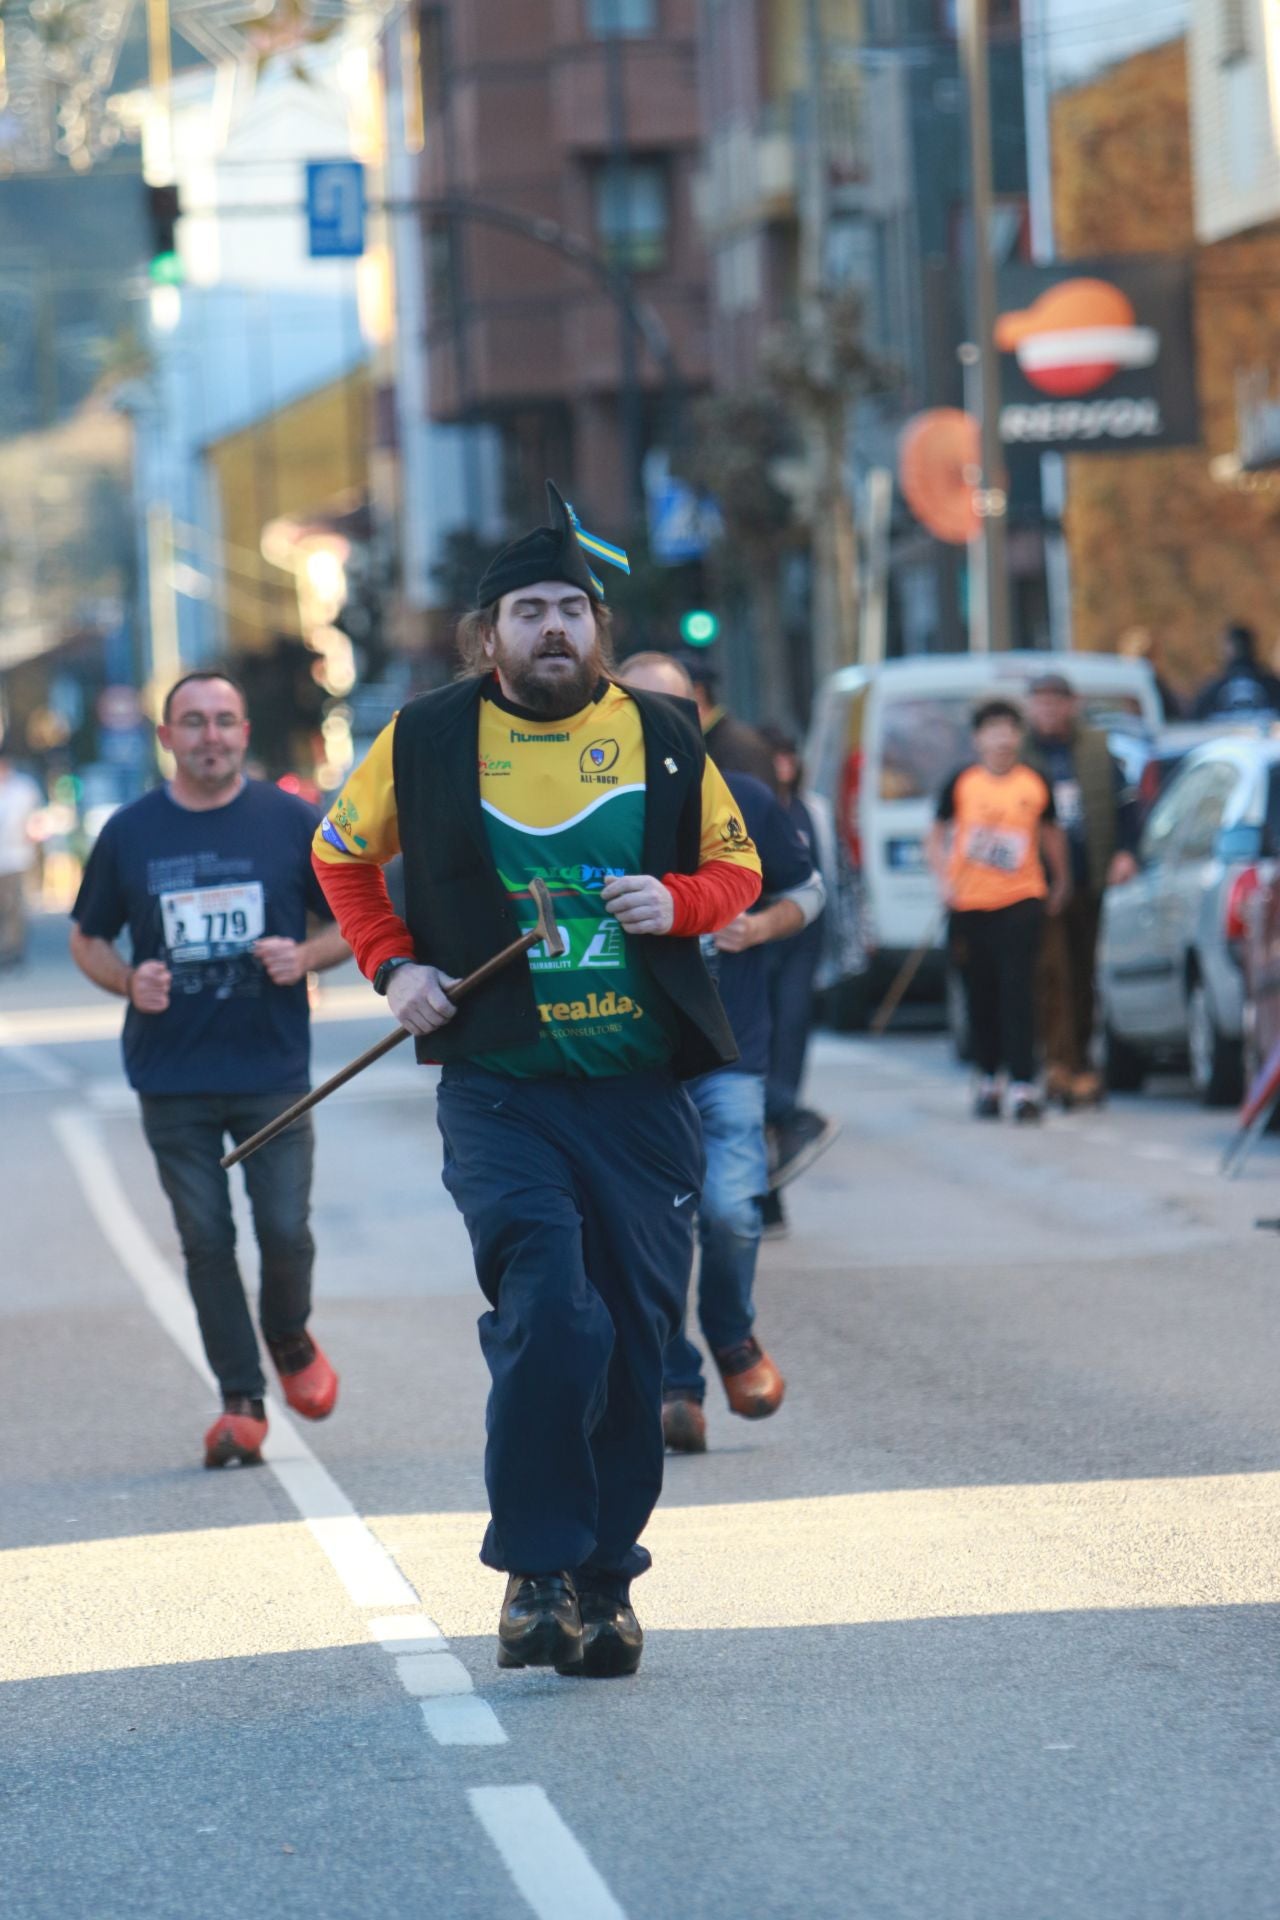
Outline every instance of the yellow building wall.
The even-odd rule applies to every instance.
[[[808,84],[805,0],[773,0],[768,16],[768,91],[775,100],[804,90]],[[821,17],[824,36],[833,41],[854,41],[861,37],[863,0],[822,0]]]
[[[264,526],[282,515],[320,514],[341,495],[367,490],[369,375],[363,367],[246,428],[209,445],[205,455],[215,480],[221,515],[228,642],[231,652],[265,650],[275,634],[299,635],[298,603],[292,577],[262,558],[261,541]]]

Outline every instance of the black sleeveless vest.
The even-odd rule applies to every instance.
[[[484,680],[476,677],[423,695],[400,710],[393,739],[393,773],[405,878],[406,916],[418,961],[462,977],[520,936],[518,919],[493,862],[480,803],[478,774],[479,716]],[[660,878],[666,872],[695,873],[700,863],[702,777],[706,757],[696,713],[690,704],[661,695],[628,691],[640,711],[644,738],[646,788],[643,871]],[[739,1055],[696,938],[640,936],[636,944],[674,1016],[677,1038],[672,1066],[679,1077],[692,1077],[731,1064]],[[445,1062],[532,1043],[540,1029],[531,969],[524,956],[467,999],[444,1029],[415,1043],[419,1062]]]

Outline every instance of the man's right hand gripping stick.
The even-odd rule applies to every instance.
[[[221,1158],[222,1168],[230,1169],[291,1126],[324,1099],[411,1036],[406,1028],[399,1026],[317,1088],[310,1091],[269,1124]],[[560,957],[566,949],[548,889],[540,879],[532,880],[529,888],[538,913],[534,928],[446,990],[447,997],[456,1004],[535,946],[544,944],[549,957]]]

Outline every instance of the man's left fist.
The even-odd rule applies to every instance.
[[[302,943],[284,937],[272,936],[259,939],[254,945],[254,953],[266,971],[272,983],[278,986],[290,986],[305,978],[307,970],[305,954]]]
[[[602,895],[605,905],[628,934],[662,935],[670,932],[674,919],[674,900],[668,889],[656,877],[645,875],[615,876],[605,882]]]

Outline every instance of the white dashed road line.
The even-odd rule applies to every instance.
[[[508,1738],[491,1706],[475,1695],[471,1677],[433,1621],[421,1611],[418,1595],[275,1399],[270,1402],[271,1431],[263,1453],[267,1465],[330,1562],[354,1605],[372,1616],[365,1621],[369,1636],[392,1658],[400,1686],[418,1702],[426,1730],[440,1746],[505,1746]],[[468,1801],[522,1896],[541,1920],[627,1920],[586,1853],[538,1785],[472,1788]],[[101,1233],[161,1327],[198,1374],[215,1391],[186,1288],[155,1245],[126,1195],[92,1114],[65,1107],[52,1116],[53,1127]]]
[[[626,1920],[623,1911],[540,1786],[530,1785],[473,1788],[469,1792],[470,1803],[506,1865],[518,1889],[540,1920],[617,1920]]]

